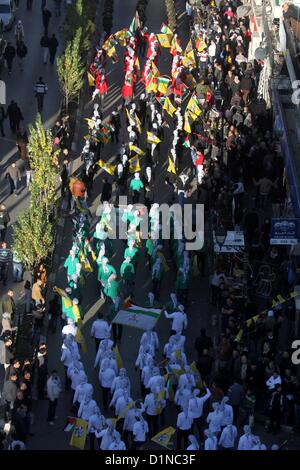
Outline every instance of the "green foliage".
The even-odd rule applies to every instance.
[[[56,199],[56,189],[58,177],[58,169],[54,162],[53,141],[52,130],[44,130],[41,117],[42,116],[38,115],[35,126],[29,126],[30,133],[28,146],[30,163],[32,174],[32,180],[29,187],[30,195],[30,201],[29,208],[24,212],[19,214],[17,222],[13,225],[13,244],[12,248],[27,269],[31,270],[50,255],[54,248],[54,231],[52,215]]]
[[[65,101],[66,108],[68,111],[69,102],[78,95],[84,83],[83,77],[85,69],[82,62],[80,52],[80,44],[82,33],[82,29],[78,28],[73,39],[68,44],[64,54],[57,58],[57,69],[60,89]]]
[[[85,54],[89,50],[91,38],[95,30],[95,24],[94,22],[96,10],[96,2],[93,0],[75,0],[72,5],[67,6],[67,13],[65,25],[65,38],[66,42],[70,42],[74,36],[74,32],[81,28],[82,30],[82,35],[80,39],[80,45],[79,49],[81,54]]]
[[[45,210],[48,218],[52,210],[55,200],[56,187],[58,175],[58,168],[54,163],[53,140],[52,131],[49,129],[45,130],[43,126],[42,120],[40,115],[38,115],[35,126],[29,125],[30,136],[28,145],[30,165],[32,172],[32,180],[29,188],[31,195],[30,202],[30,206],[35,208],[41,205],[45,206]]]
[[[47,220],[47,216],[44,205],[34,209],[31,207],[23,213],[19,214],[17,222],[13,225],[13,244],[12,249],[18,256],[26,268],[26,269],[31,270],[50,255],[54,248],[53,225]]]

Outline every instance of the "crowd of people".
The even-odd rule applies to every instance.
[[[34,342],[37,353],[39,399],[43,398],[46,391],[49,400],[48,421],[50,427],[55,422],[57,404],[64,384],[66,392],[71,390],[70,415],[86,422],[90,450],[150,449],[152,440],[172,422],[174,427],[167,436],[166,446],[176,431],[176,450],[266,450],[265,438],[255,428],[258,416],[270,433],[277,434],[283,422],[298,430],[300,425],[300,383],[297,377],[298,369],[291,363],[291,343],[295,336],[295,300],[291,295],[297,282],[299,259],[296,247],[290,254],[286,247],[270,247],[270,218],[283,215],[286,196],[286,183],[283,177],[283,160],[274,143],[271,112],[257,94],[263,62],[248,59],[248,49],[251,38],[250,17],[238,17],[236,2],[226,0],[217,5],[203,1],[201,8],[185,2],[189,37],[184,48],[179,32],[163,24],[160,33],[148,32],[146,12],[148,0],[139,0],[131,26],[113,34],[103,31],[87,73],[94,103],[82,152],[82,171],[77,179],[71,178],[66,153],[61,174],[62,196],[68,201],[73,227],[69,253],[64,263],[66,282],[64,286],[57,286],[50,306],[51,320],[49,328],[55,330],[58,316],[63,321],[61,359],[65,372],[64,381],[54,369],[48,377],[46,345],[39,343],[38,327]],[[137,307],[133,301],[138,263],[147,264],[151,286],[142,307],[153,312],[159,307],[161,317],[170,320],[170,337],[164,345],[155,326],[144,327],[134,366],[140,373],[140,394],[134,397],[130,367],[124,368],[118,349],[126,334],[122,323],[115,321],[119,311]],[[159,209],[162,199],[170,205],[177,202],[183,210],[189,204],[203,203],[213,231],[244,231],[245,248],[243,253],[213,254],[206,239],[202,249],[186,250],[186,238],[178,236],[181,222],[172,211],[168,214],[169,240],[163,238],[163,222]],[[30,367],[22,366],[22,374],[17,374],[10,339],[3,342],[5,377],[4,390],[6,420],[15,424],[15,439],[24,443],[30,432],[30,392],[24,399],[23,381],[30,390]],[[191,287],[195,276],[208,275],[208,259],[213,257],[215,266],[211,282],[211,317],[214,334],[209,336],[203,327],[193,345],[197,358],[194,362],[187,352],[187,343],[194,319],[189,316]],[[85,286],[96,269],[100,296],[105,306],[92,323],[90,333],[96,345],[94,368],[100,372],[101,404],[95,401],[95,390],[83,359],[85,340],[81,329],[84,318]],[[122,88],[123,106],[113,111],[107,120],[103,118],[106,96],[109,92],[108,69],[117,63],[119,46],[124,48],[124,82]],[[123,254],[119,267],[115,266],[113,242],[114,208],[125,195],[130,203],[118,213],[126,227]],[[109,175],[103,179],[95,229],[88,201],[94,189],[94,179],[100,169]],[[44,308],[42,280],[38,278],[32,290],[35,309]],[[110,140],[120,147],[115,161],[104,161],[103,148]],[[160,75],[160,58],[166,50],[170,53],[170,79]],[[157,188],[162,163],[167,165],[161,197]],[[270,271],[269,290],[259,289],[261,279],[266,282],[266,273],[262,269]],[[175,274],[174,286],[163,282],[170,268]],[[161,146],[167,139],[169,143],[168,155],[162,155]],[[141,94],[136,92],[139,76],[144,87]],[[148,215],[146,243],[142,228]],[[5,304],[2,323],[9,324]],[[120,130],[126,137],[119,145]],[[280,445],[268,443],[269,448],[278,449]],[[162,286],[168,294],[167,299],[162,294]],[[147,254],[147,261],[143,259],[143,247]],[[116,190],[113,202],[113,184]]]

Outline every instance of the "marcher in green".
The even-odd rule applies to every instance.
[[[137,260],[136,260],[138,252],[138,248],[135,247],[135,242],[133,239],[129,239],[128,244],[128,246],[125,250],[124,254],[124,258],[125,258],[129,257],[133,263],[136,263]]]
[[[133,204],[135,204],[139,203],[140,195],[141,190],[144,188],[144,185],[140,178],[140,174],[135,172],[134,177],[130,182],[130,190],[133,194]]]
[[[98,281],[100,282],[101,286],[101,298],[104,298],[104,288],[107,284],[108,280],[112,274],[116,274],[116,270],[112,265],[108,264],[108,260],[105,256],[102,260],[98,270]]]
[[[117,275],[112,273],[104,287],[104,293],[109,300],[110,298],[110,301],[115,302],[116,300],[119,296],[120,290],[120,286],[118,281],[117,280]]]
[[[79,258],[78,257],[73,249],[71,251],[70,249],[69,255],[66,260],[63,267],[67,269],[68,282],[69,281],[71,280],[73,275],[76,274],[77,274],[78,266],[76,265],[80,264]]]

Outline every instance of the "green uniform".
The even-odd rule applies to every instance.
[[[106,284],[111,274],[116,274],[116,270],[113,266],[108,264],[106,265],[107,271],[105,272],[103,268],[102,264],[100,264],[98,270],[98,281],[103,282],[101,283]]]
[[[124,261],[121,266],[120,269],[120,274],[122,278],[128,281],[134,281],[135,277],[135,269],[133,264],[132,263],[128,263]]]
[[[130,187],[131,191],[140,191],[144,186],[141,180],[139,179],[132,179],[130,183]]]
[[[128,246],[125,250],[124,254],[124,258],[130,257],[132,261],[133,260],[136,258],[138,252],[138,248],[134,247],[130,248]]]
[[[78,257],[75,256],[74,260],[73,261],[71,255],[70,257],[69,255],[64,264],[64,268],[68,269],[67,270],[67,275],[69,276],[73,276],[71,275],[76,274],[76,265],[80,262]]]
[[[116,300],[119,295],[119,282],[115,280],[112,280],[104,286],[104,294],[108,297],[109,297],[114,301]]]

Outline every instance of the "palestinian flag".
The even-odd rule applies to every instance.
[[[183,144],[183,145],[185,148],[189,148],[191,147],[190,143],[189,138],[190,137],[186,136],[185,140]]]
[[[161,33],[164,34],[170,35],[173,36],[173,33],[171,29],[164,23],[163,22],[161,29]]]
[[[161,314],[161,309],[150,308],[146,308],[131,304],[126,310],[124,307],[119,311],[112,322],[113,323],[129,326],[143,330],[146,330],[154,328]]]

